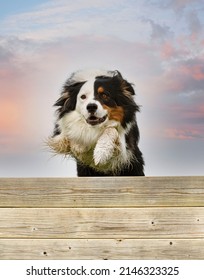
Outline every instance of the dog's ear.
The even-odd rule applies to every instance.
[[[124,79],[122,83],[122,87],[124,91],[124,93],[128,94],[127,93],[131,95],[135,95],[135,90],[134,92],[133,84],[130,83],[125,80]]]
[[[60,107],[64,106],[68,99],[72,99],[77,96],[78,93],[82,86],[85,82],[79,82],[71,84],[65,83],[63,90],[61,94],[61,97],[55,102],[54,106],[60,106]]]
[[[62,90],[61,96],[56,102],[54,105],[59,107],[59,109],[57,110],[59,117],[60,118],[64,116],[64,114],[69,113],[69,112],[74,110],[76,106],[78,92],[79,92],[82,86],[85,82],[79,82],[71,84],[68,83],[68,82],[64,84],[63,91]]]
[[[121,74],[118,70],[114,70],[113,72],[112,70],[113,76],[114,77],[116,77],[120,79],[124,79],[123,78]]]
[[[65,93],[62,93],[61,97],[55,102],[54,106],[60,106],[60,107],[64,106],[65,103],[68,98],[68,92],[63,92]]]
[[[125,95],[135,95],[135,92],[133,88],[133,84],[130,83],[122,77],[121,73],[117,70],[113,71],[113,74],[114,72],[113,77],[115,77],[120,80],[122,87],[122,89]]]

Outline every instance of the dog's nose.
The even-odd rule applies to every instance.
[[[89,103],[87,106],[87,109],[89,113],[95,113],[98,107],[97,104],[93,103]]]

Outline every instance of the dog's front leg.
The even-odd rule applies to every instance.
[[[70,153],[70,142],[68,138],[64,136],[60,135],[56,135],[58,136],[51,137],[47,140],[47,144],[52,150],[58,154],[64,154],[66,155]]]
[[[98,140],[94,150],[94,161],[95,165],[102,164],[106,164],[109,159],[113,156],[114,152],[117,147],[116,143],[118,142],[118,136],[119,138],[118,131],[113,127],[107,127],[104,132],[100,137]]]

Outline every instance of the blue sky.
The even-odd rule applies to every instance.
[[[36,0],[24,1],[26,0],[10,1],[5,1],[1,0],[0,3],[0,8],[1,6],[0,13],[0,19],[5,18],[5,17],[13,14],[14,15],[17,13],[26,12],[26,11],[34,8],[39,4],[40,4],[47,1]]]
[[[62,0],[52,0],[48,1],[1,1],[0,20],[0,95],[2,107],[0,114],[0,176],[76,176],[74,161],[52,156],[44,147],[43,142],[46,137],[51,134],[54,120],[54,110],[52,106],[59,95],[62,84],[69,74],[76,70],[86,68],[98,68],[117,69],[122,72],[123,76],[135,84],[136,100],[142,107],[141,113],[137,116],[141,134],[140,148],[143,152],[146,163],[146,175],[152,176],[167,175],[204,175],[204,43],[204,2],[200,0],[118,0],[101,1],[83,0],[68,1]]]

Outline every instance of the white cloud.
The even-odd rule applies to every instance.
[[[150,29],[147,23],[141,21],[140,16],[141,18],[140,10],[142,6],[142,3],[135,3],[131,1],[123,0],[119,1],[113,0],[104,2],[100,1],[85,1],[80,0],[71,2],[63,1],[54,1],[38,6],[35,10],[14,15],[6,18],[1,24],[1,28],[2,34],[17,35],[20,39],[49,40],[53,40],[65,37],[79,36],[83,34],[88,35],[96,34],[103,36],[107,35],[114,36],[128,40],[133,41],[136,39],[148,39],[148,33]]]

